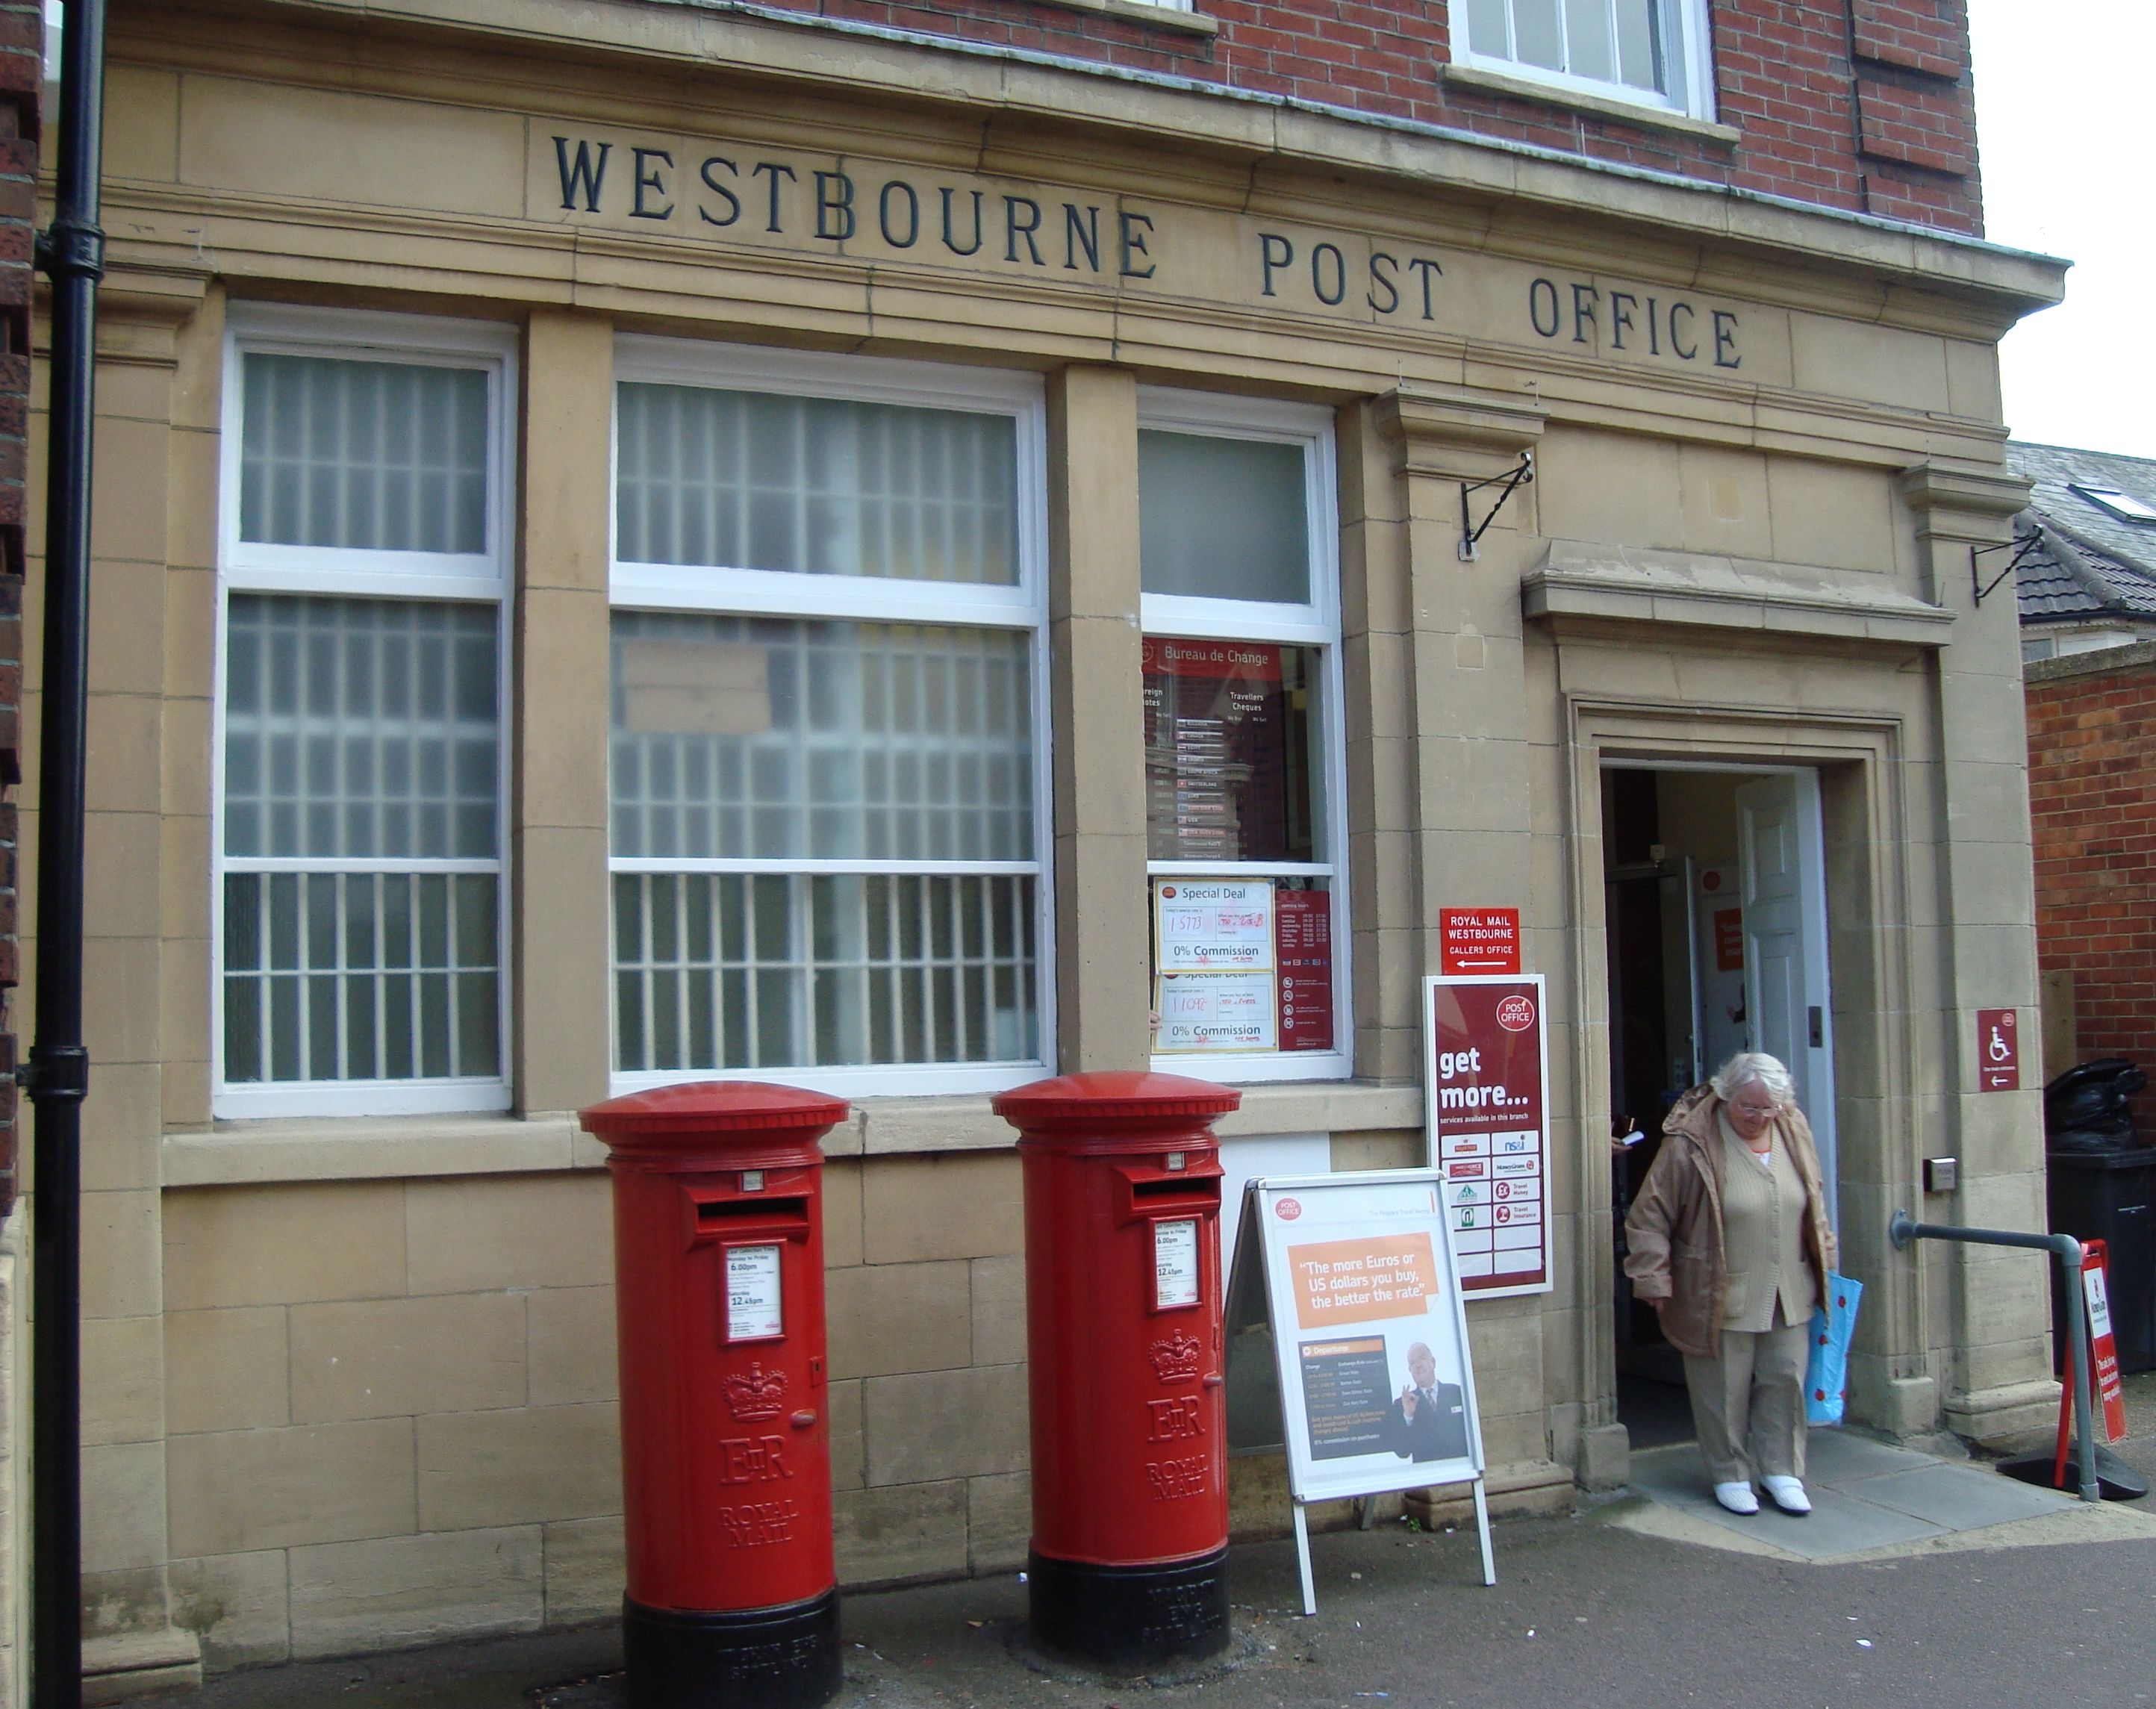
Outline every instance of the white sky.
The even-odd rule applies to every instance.
[[[2004,341],[2005,417],[2016,438],[2156,459],[2156,6],[2148,0],[1969,0],[1987,238],[2072,259],[2064,304],[2026,319]]]

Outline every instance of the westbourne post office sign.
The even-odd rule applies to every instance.
[[[761,252],[823,255],[896,270],[948,269],[1053,287],[1190,300],[1484,338],[1621,362],[1763,379],[1748,335],[1772,312],[1698,295],[1418,244],[1394,235],[1323,228],[1257,215],[846,156],[816,156],[718,139],[624,132],[535,120],[530,128],[526,180],[528,216],[575,227],[658,235],[745,259]]]

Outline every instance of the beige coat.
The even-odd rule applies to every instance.
[[[1665,1142],[1625,1220],[1629,1250],[1625,1266],[1638,1299],[1668,1302],[1661,1311],[1663,1334],[1680,1352],[1697,1357],[1717,1357],[1727,1282],[1721,1184],[1722,1142],[1717,1122],[1722,1101],[1703,1085],[1683,1094],[1664,1123]],[[1777,1118],[1776,1131],[1805,1188],[1804,1245],[1823,1300],[1828,1297],[1827,1275],[1837,1261],[1837,1246],[1826,1214],[1821,1166],[1807,1121],[1794,1107]]]

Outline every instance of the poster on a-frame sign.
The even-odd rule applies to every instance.
[[[1235,1368],[1255,1331],[1270,1330],[1306,1613],[1316,1612],[1305,1506],[1311,1501],[1361,1497],[1445,1484],[1471,1483],[1486,1583],[1494,1583],[1479,1420],[1462,1305],[1439,1172],[1419,1169],[1256,1179],[1246,1188],[1227,1307],[1232,1446],[1238,1388],[1246,1389],[1252,1373]]]

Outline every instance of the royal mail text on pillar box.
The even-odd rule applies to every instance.
[[[1521,971],[1520,911],[1513,907],[1442,908],[1440,941],[1441,972],[1444,975],[1515,974]]]

